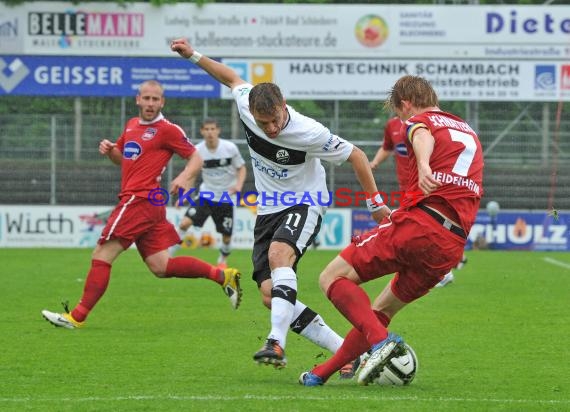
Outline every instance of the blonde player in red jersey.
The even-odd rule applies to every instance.
[[[59,313],[43,310],[42,316],[55,326],[73,329],[83,326],[85,320],[93,308],[106,291],[109,282],[112,262],[134,243],[146,265],[154,275],[160,278],[206,278],[220,284],[235,310],[239,305],[242,293],[239,282],[240,275],[237,269],[230,268],[222,270],[194,257],[169,257],[168,248],[180,242],[176,229],[166,218],[164,195],[160,186],[161,175],[174,153],[187,160],[185,168],[171,183],[170,192],[175,195],[181,189],[187,192],[190,185],[202,167],[203,161],[181,127],[166,120],[161,111],[165,103],[164,90],[159,82],[151,80],[141,84],[135,101],[139,109],[139,116],[129,120],[116,144],[104,138],[99,145],[99,152],[121,167],[122,178],[118,204],[112,212],[93,252],[91,264],[80,301],[70,313]]]
[[[410,161],[409,190],[421,190],[425,196],[419,203],[408,199],[376,228],[357,238],[330,263],[320,275],[320,286],[334,306],[353,325],[340,348],[329,360],[302,374],[299,380],[305,386],[320,386],[337,370],[369,349],[372,353],[358,375],[358,382],[365,385],[375,380],[389,360],[406,352],[402,338],[388,331],[387,327],[393,317],[408,304],[428,293],[461,259],[466,241],[466,236],[475,220],[483,191],[483,157],[481,145],[475,132],[463,119],[440,110],[437,95],[428,81],[421,77],[408,75],[399,79],[390,91],[386,106],[405,121],[405,133]],[[368,294],[358,285],[391,273],[397,273],[375,302],[375,311],[371,306]]]
[[[409,160],[405,134],[402,129],[404,123],[398,116],[394,116],[387,121],[385,126],[382,146],[378,150],[370,164],[371,168],[374,170],[393,154],[395,161],[395,167],[399,190],[404,193],[408,190],[409,170]],[[454,281],[455,277],[451,269],[435,287],[443,287]],[[467,258],[464,254],[461,260],[455,268],[460,270],[467,262]]]

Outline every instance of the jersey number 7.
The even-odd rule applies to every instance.
[[[452,170],[452,172],[460,176],[467,176],[469,170],[474,158],[477,148],[474,137],[470,134],[463,132],[451,129],[449,131],[452,141],[457,142],[461,142],[465,147],[458,157]]]

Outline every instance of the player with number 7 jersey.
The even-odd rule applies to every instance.
[[[476,217],[482,195],[483,161],[482,147],[475,132],[464,120],[440,109],[436,92],[426,78],[407,75],[400,78],[389,93],[385,106],[405,122],[402,130],[409,152],[409,191],[421,191],[424,196],[419,202],[408,199],[376,228],[358,237],[327,265],[319,279],[321,288],[340,313],[355,326],[348,333],[338,351],[326,362],[301,375],[300,383],[306,386],[322,385],[336,371],[368,350],[372,353],[358,375],[359,383],[366,385],[376,380],[388,363],[406,351],[402,338],[387,329],[395,315],[407,305],[425,295],[460,261],[469,231]],[[394,273],[396,274],[371,305],[367,292],[358,285]]]
[[[405,140],[408,147],[410,175],[408,191],[422,191],[418,184],[417,159],[413,149],[413,141],[414,133],[419,129],[425,129],[432,135],[435,142],[429,161],[433,178],[442,184],[422,201],[423,205],[430,204],[444,215],[457,222],[467,234],[475,220],[483,190],[482,184],[483,174],[483,157],[481,144],[475,131],[463,120],[455,115],[442,111],[427,111],[409,118],[404,125]],[[402,206],[407,207],[411,206],[410,199],[405,199]]]

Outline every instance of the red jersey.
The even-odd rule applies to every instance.
[[[121,165],[122,175],[120,197],[133,194],[139,197],[147,197],[149,191],[160,186],[161,176],[173,154],[176,153],[183,158],[188,158],[195,150],[182,128],[159,115],[152,123],[142,121],[137,117],[130,119],[127,123],[122,134],[116,142],[117,148],[123,153]]]
[[[477,135],[469,125],[462,119],[452,114],[440,111],[429,111],[414,116],[406,121],[405,132],[410,162],[409,191],[419,191],[417,165],[412,143],[414,132],[420,128],[427,128],[435,139],[434,148],[430,158],[430,165],[434,179],[441,181],[443,185],[431,193],[423,202],[429,204],[444,202],[444,208],[439,210],[445,213],[445,208],[450,208],[455,212],[458,222],[468,233],[475,220],[483,191],[482,183],[483,175],[483,157],[482,148]],[[402,206],[411,206],[414,200],[405,199]]]
[[[393,151],[396,164],[396,173],[400,191],[406,191],[408,183],[409,165],[408,150],[405,142],[406,138],[402,130],[403,122],[399,117],[393,117],[387,121],[384,130],[384,134],[383,149],[387,151]]]

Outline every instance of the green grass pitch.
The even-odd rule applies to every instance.
[[[286,350],[289,364],[283,371],[254,364],[252,355],[261,345],[269,330],[269,312],[261,304],[255,284],[250,277],[251,265],[248,251],[234,251],[230,262],[242,270],[244,297],[241,309],[234,312],[219,286],[205,280],[158,279],[150,274],[134,250],[127,251],[115,262],[109,288],[81,331],[53,328],[39,315],[42,309],[61,310],[60,301],[68,300],[73,307],[81,293],[91,251],[80,249],[0,249],[1,297],[0,364],[0,411],[263,411],[519,411],[570,410],[570,255],[563,253],[468,251],[469,263],[457,273],[455,283],[433,292],[404,309],[392,322],[391,329],[404,337],[417,353],[420,365],[415,381],[408,387],[358,386],[355,381],[341,381],[334,375],[324,387],[306,388],[297,384],[298,375],[330,355],[296,335],[290,333]],[[299,267],[299,298],[322,315],[343,336],[350,326],[318,289],[318,273],[337,253],[309,249]],[[371,295],[380,291],[390,276],[365,285]],[[211,262],[216,259],[216,250],[195,250],[193,254]]]

